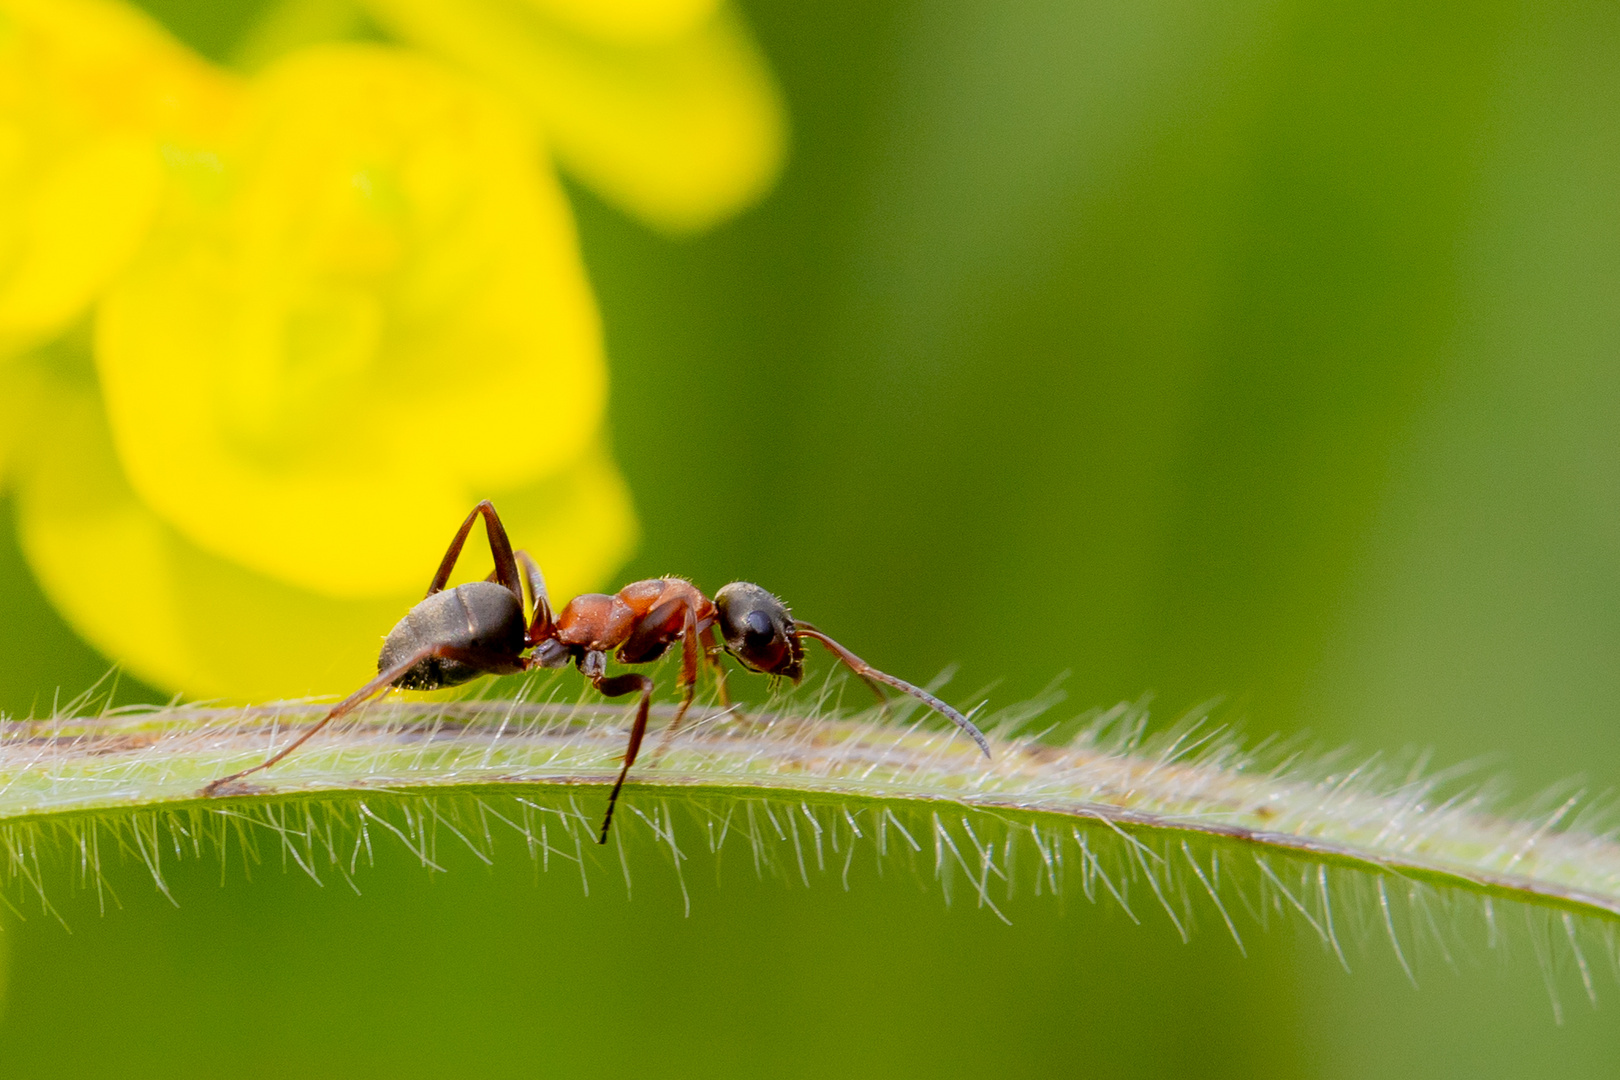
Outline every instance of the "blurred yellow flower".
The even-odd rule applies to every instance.
[[[455,524],[484,492],[509,490],[570,467],[597,435],[605,403],[606,379],[598,324],[565,201],[526,124],[497,99],[422,58],[375,45],[306,48],[267,70],[252,84],[237,124],[215,154],[172,162],[169,197],[144,251],[105,296],[96,326],[95,354],[119,458],[141,500],[201,548],[282,581],[339,598],[399,593],[430,574]],[[352,549],[335,553],[336,535]]]
[[[367,10],[387,29],[501,86],[537,118],[560,161],[605,197],[653,225],[675,233],[705,228],[757,200],[775,180],[786,150],[785,111],[766,63],[739,18],[714,0],[361,0]]]
[[[652,43],[684,34],[712,19],[721,6],[719,0],[528,0],[522,5],[557,23],[599,40],[624,44]]]
[[[78,318],[139,245],[158,201],[162,178],[157,138],[183,142],[206,135],[230,106],[231,82],[186,51],[144,17],[106,0],[0,0],[0,359],[53,337]]]
[[[528,124],[497,97],[420,56],[384,46],[342,45],[302,49],[250,82],[210,148],[163,144],[162,198],[140,251],[107,287],[96,314],[92,381],[61,356],[19,367],[8,397],[19,401],[25,374],[36,383],[30,411],[43,426],[18,485],[23,548],[49,596],[90,641],[149,681],[195,694],[241,698],[339,692],[366,675],[381,635],[418,596],[457,523],[477,497],[496,496],[516,538],[536,551],[561,595],[597,584],[627,555],[636,530],[627,490],[602,445],[606,377],[598,323],[565,202]]]
[[[420,594],[455,526],[476,498],[494,497],[515,539],[538,555],[558,597],[598,585],[628,555],[636,529],[628,491],[607,450],[603,426],[607,381],[598,318],[551,155],[649,222],[672,231],[706,226],[756,199],[776,174],[783,146],[781,107],[763,62],[736,18],[712,0],[466,0],[366,0],[380,23],[462,68],[460,75],[420,52],[374,44],[320,44],[287,52],[245,80],[205,64],[133,8],[107,0],[0,0],[0,359],[0,479],[15,492],[22,547],[48,595],[87,639],[152,683],[194,695],[255,698],[347,691],[373,667],[378,639]],[[305,10],[303,26],[340,26],[343,19]]]
[[[54,604],[89,642],[153,685],[180,690],[190,696],[262,701],[295,695],[347,693],[374,670],[381,635],[418,599],[461,515],[443,524],[439,550],[406,590],[342,601],[250,570],[198,547],[141,501],[123,475],[95,389],[66,379],[50,379],[35,408],[52,436],[39,442],[17,492],[20,537],[25,555]],[[564,471],[512,491],[492,491],[513,537],[538,555],[556,592],[563,597],[601,582],[627,554],[636,529],[628,492],[601,444],[592,444]],[[363,564],[386,539],[387,522],[344,518],[328,521],[331,539],[325,562]],[[469,544],[466,577],[480,577],[489,569],[487,555]],[[277,522],[266,518],[262,529],[273,534]]]

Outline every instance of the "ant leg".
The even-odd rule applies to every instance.
[[[705,632],[706,641],[705,650],[707,662],[711,665],[716,684],[717,696],[721,706],[737,723],[746,728],[756,724],[739,704],[734,704],[729,694],[726,670],[723,663],[724,650],[719,640],[717,628],[712,624]]]
[[[329,724],[385,690],[398,678],[431,654],[432,650],[424,649],[412,654],[392,667],[382,672],[332,708],[322,719],[294,741],[259,764],[213,781],[206,785],[202,793],[206,797],[215,796],[220,788],[253,773],[269,768],[287,756]]]
[[[700,651],[695,612],[689,604],[686,608],[682,637],[682,656],[678,684],[682,692],[682,698],[676,714],[666,731],[663,741],[668,742],[678,729],[695,696]]]
[[[435,648],[423,648],[379,674],[356,691],[336,704],[322,719],[294,741],[256,766],[216,779],[205,786],[202,793],[206,797],[215,796],[220,788],[253,773],[269,768],[283,759],[329,724],[385,690],[418,663],[434,655]]]
[[[476,519],[482,514],[485,521],[486,531],[495,565],[494,575],[497,582],[517,595],[521,603],[522,594],[517,565],[507,534],[491,502],[483,499],[469,514],[456,533],[429,587],[427,596],[434,595],[445,587]]]
[[[592,681],[598,691],[609,698],[639,691],[641,695],[630,733],[623,764],[610,794],[598,840],[598,844],[605,844],[617,799],[630,769],[634,764],[644,737],[648,719],[653,681],[645,676],[634,672],[611,677],[596,676]]]
[[[801,620],[797,625],[797,631],[801,639],[808,637],[815,638],[855,673],[868,680],[883,683],[913,696],[950,720],[976,743],[987,759],[991,756],[987,740],[980,730],[964,715],[932,694],[905,681],[876,669],[828,636]]]
[[[446,646],[433,646],[420,649],[379,674],[356,691],[338,703],[318,722],[291,743],[257,765],[210,782],[203,790],[203,796],[215,796],[220,788],[253,773],[270,768],[288,756],[333,721],[343,716],[389,688],[397,680],[422,661],[431,658],[459,660],[495,674],[507,674],[524,667],[512,668],[499,657],[493,657],[483,652]]]
[[[682,657],[678,685],[682,692],[681,702],[671,723],[666,727],[655,751],[653,761],[657,761],[665,751],[678,730],[695,696],[701,646],[697,630],[696,613],[690,605],[686,605],[682,635]]]
[[[549,635],[553,625],[553,615],[545,582],[539,566],[527,550],[518,550],[515,556],[528,585],[533,607],[533,614],[528,628],[526,640],[530,646]]]
[[[704,633],[706,641],[704,648],[705,658],[712,670],[716,683],[717,697],[722,708],[730,710],[732,704],[727,686],[725,669],[721,661],[723,649],[719,642],[716,627],[712,624]]]

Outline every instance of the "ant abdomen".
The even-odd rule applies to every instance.
[[[714,601],[725,649],[744,666],[755,671],[788,678],[797,683],[803,675],[803,648],[788,607],[777,597],[754,583],[732,582],[716,592]]]
[[[427,645],[443,645],[489,655],[515,655],[525,647],[523,607],[508,589],[491,582],[473,582],[433,594],[414,606],[387,635],[378,662],[378,671],[386,671]],[[446,657],[425,657],[392,684],[402,689],[425,690],[456,686],[487,673],[489,669]]]

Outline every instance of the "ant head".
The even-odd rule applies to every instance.
[[[780,599],[755,584],[735,582],[724,586],[715,596],[719,627],[727,651],[749,669],[776,676],[784,676],[797,683],[803,675],[803,648],[788,608]]]

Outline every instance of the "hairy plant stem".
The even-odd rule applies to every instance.
[[[1533,817],[1502,813],[1485,787],[1455,789],[1455,778],[1396,771],[1373,758],[1351,769],[1329,759],[1268,764],[1229,739],[1193,727],[1142,740],[1140,718],[1124,707],[1104,715],[1064,747],[1028,738],[998,738],[990,763],[952,731],[917,728],[874,715],[845,717],[774,711],[748,716],[698,710],[668,746],[651,736],[624,797],[631,804],[655,790],[890,800],[989,811],[1035,824],[1068,818],[1103,824],[1131,844],[1134,836],[1186,837],[1247,848],[1263,863],[1266,853],[1361,869],[1601,918],[1620,915],[1620,847],[1609,835],[1571,826],[1580,798],[1566,798]],[[329,731],[225,799],[204,800],[199,793],[209,780],[252,764],[320,718],[322,706],[299,704],[246,708],[178,708],[6,723],[0,742],[0,826],[82,812],[184,807],[192,811],[338,792],[501,791],[611,783],[625,739],[623,707],[488,700],[450,703],[380,703]]]

